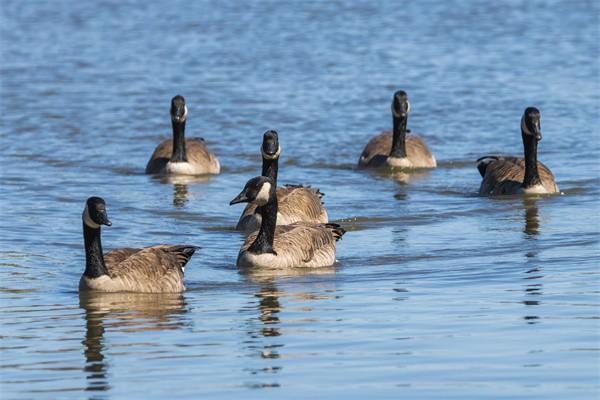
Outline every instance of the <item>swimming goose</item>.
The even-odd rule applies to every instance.
[[[180,95],[176,95],[171,101],[171,117],[173,132],[173,138],[165,140],[157,146],[146,166],[145,174],[182,175],[193,175],[216,174],[220,173],[220,165],[218,160],[214,154],[210,152],[202,138],[193,138],[185,139],[185,129],[187,114],[187,108],[184,98]]]
[[[278,203],[277,225],[287,225],[292,223],[301,221],[313,223],[328,223],[328,216],[321,200],[323,193],[316,189],[299,185],[288,185],[276,188]],[[272,129],[264,133],[261,150],[262,158],[262,176],[271,178],[277,186],[278,166],[278,161],[281,150],[278,140],[278,133]],[[261,219],[260,214],[256,212],[257,206],[251,203],[247,205],[239,219],[236,229],[248,232],[256,230],[260,227]]]
[[[537,160],[537,145],[542,137],[540,123],[540,111],[534,107],[527,107],[521,119],[521,130],[524,149],[524,158],[495,156],[485,156],[477,160],[477,167],[483,179],[480,186],[479,195],[538,194],[555,193],[559,191],[553,175],[549,168]]]
[[[409,169],[424,168],[435,168],[437,165],[435,158],[423,140],[415,135],[407,135],[407,122],[410,106],[406,92],[400,90],[395,93],[391,107],[393,119],[393,131],[384,132],[372,138],[364,148],[359,159],[358,167],[375,168],[385,166]]]
[[[89,197],[82,215],[86,260],[86,267],[79,284],[80,291],[90,290],[105,292],[133,292],[156,293],[166,292],[175,293],[185,291],[183,280],[184,268],[198,247],[187,245],[158,245],[139,249],[131,248],[124,248],[113,250],[103,256],[101,241],[101,225],[112,226],[107,216],[105,200],[98,197]]]
[[[281,269],[298,267],[311,268],[329,266],[335,263],[336,241],[342,237],[345,232],[338,224],[315,224],[303,222],[298,222],[288,225],[277,225],[278,203],[274,181],[270,178],[261,176],[253,178],[247,182],[243,191],[231,201],[230,205],[245,202],[251,202],[257,205],[257,211],[261,216],[261,223],[259,231],[255,231],[247,237],[240,250],[237,260],[237,267],[252,267],[275,268]]]

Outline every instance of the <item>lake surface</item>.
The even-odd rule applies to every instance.
[[[594,1],[532,1],[306,2],[212,2],[54,1],[2,2],[0,9],[2,189],[0,223],[0,398],[50,398],[283,398],[356,399],[379,398],[529,398],[588,399],[600,397],[600,309],[599,305],[600,147],[600,5]],[[260,174],[259,146],[265,129],[278,129],[282,146],[280,183],[308,183],[323,190],[329,217],[349,230],[339,245],[335,267],[295,274],[243,273],[234,267],[242,236],[233,230],[242,208],[227,205],[250,177]],[[186,268],[187,293],[175,296],[114,295],[80,297],[76,286],[84,265],[81,213],[87,196],[104,196],[113,226],[103,230],[104,249],[167,243],[192,243],[202,247]],[[473,160],[492,152],[523,154],[519,126],[523,109],[531,104],[541,109],[543,138],[538,158],[552,169],[563,194],[551,197],[490,199],[475,196],[481,180]],[[368,138],[391,125],[390,101],[396,89],[407,90],[411,103],[409,128],[425,137],[440,163],[438,170],[412,175],[366,172],[354,167]],[[170,136],[169,101],[177,93],[185,95],[189,110],[186,134],[205,138],[224,166],[221,174],[206,180],[166,182],[142,174],[156,143]]]

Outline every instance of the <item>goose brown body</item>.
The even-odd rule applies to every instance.
[[[479,190],[479,195],[505,195],[525,193],[555,193],[560,192],[554,176],[548,167],[541,162],[537,162],[538,169],[541,187],[535,186],[529,190],[523,187],[523,183],[525,174],[525,162],[524,158],[512,157],[501,157],[493,156],[494,159],[486,163],[485,166],[479,165],[480,172],[483,178]]]
[[[385,131],[374,137],[367,143],[360,156],[358,165],[361,167],[374,168],[388,165],[388,159],[392,148],[393,136],[392,131]],[[417,136],[410,134],[406,136],[406,168],[435,168],[437,165],[435,158],[423,140]]]
[[[184,268],[196,249],[192,246],[181,246],[159,245],[137,249],[119,249],[111,251],[104,255],[104,259],[108,274],[93,278],[82,275],[79,286],[80,290],[92,290],[106,292],[174,293],[183,292],[185,288],[183,280],[184,276]]]
[[[302,222],[298,222],[290,225],[278,225],[275,230],[273,249],[276,254],[270,253],[256,254],[248,250],[257,237],[258,231],[251,233],[246,239],[240,250],[237,261],[239,267],[267,267],[280,269],[293,268],[312,268],[328,266],[335,264],[336,242],[345,232],[336,224],[314,224]]]
[[[187,165],[183,169],[183,162],[180,171],[189,171],[188,173],[176,172],[175,168],[171,168],[174,174],[191,175],[220,174],[220,164],[216,156],[210,152],[207,146],[202,138],[190,138],[185,140],[187,153]],[[173,139],[166,139],[157,146],[146,166],[145,174],[170,174],[169,168],[169,164],[173,150]]]

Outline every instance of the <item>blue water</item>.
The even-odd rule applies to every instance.
[[[587,399],[600,397],[599,227],[600,145],[600,6],[595,1],[470,1],[456,2],[211,2],[55,1],[3,2],[0,6],[1,153],[0,240],[0,398],[317,398],[321,399],[410,398],[528,398]],[[339,245],[335,267],[292,275],[238,272],[234,264],[243,236],[232,230],[242,208],[227,206],[246,180],[260,172],[259,144],[265,129],[278,129],[282,146],[280,182],[308,183],[323,190],[329,217],[349,230]],[[104,248],[190,242],[202,247],[186,268],[187,292],[180,296],[118,295],[80,298],[76,286],[84,264],[80,218],[85,199],[93,194],[105,197],[113,226],[103,231]],[[529,104],[541,109],[543,138],[538,157],[553,170],[563,194],[549,197],[493,199],[476,197],[480,179],[473,160],[491,152],[522,154],[519,119]],[[418,175],[380,174],[354,169],[363,146],[373,134],[391,127],[390,104],[393,91],[406,89],[411,102],[410,129],[424,136],[438,159],[439,169]],[[223,173],[210,179],[169,182],[143,175],[144,165],[157,143],[170,135],[169,100],[177,92],[185,96],[189,108],[187,133],[205,138],[222,163]]]

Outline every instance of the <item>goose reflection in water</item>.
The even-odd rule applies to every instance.
[[[247,342],[252,362],[257,367],[249,367],[245,369],[257,380],[246,384],[252,388],[264,388],[279,387],[280,385],[275,379],[277,374],[282,368],[276,360],[286,356],[282,352],[285,341],[280,337],[285,333],[281,329],[281,312],[285,309],[280,298],[293,298],[305,301],[313,301],[333,297],[328,295],[316,295],[306,291],[306,285],[302,285],[303,291],[295,293],[290,293],[279,289],[276,284],[276,279],[282,277],[304,276],[317,274],[322,275],[333,275],[336,269],[332,266],[324,268],[281,270],[266,271],[262,269],[249,269],[240,271],[250,283],[257,285],[257,289],[250,303],[249,308],[256,308],[258,316],[253,316],[246,322],[249,326],[247,333],[250,338]],[[302,307],[303,311],[311,313],[312,308]],[[257,351],[260,361],[256,360]],[[322,291],[322,287],[318,288]]]
[[[210,181],[212,177],[211,175],[201,175],[197,176],[187,175],[175,175],[171,176],[168,175],[164,176],[159,176],[155,178],[161,183],[166,184],[173,184],[173,205],[178,208],[184,207],[189,200],[189,196],[188,185],[193,184],[206,183]]]
[[[523,232],[528,236],[534,236],[539,234],[540,222],[538,208],[537,203],[538,199],[534,197],[528,198],[526,196],[523,200],[523,208],[525,211],[524,218],[525,222]]]
[[[543,279],[542,271],[538,257],[539,252],[537,240],[537,236],[540,231],[540,221],[537,203],[539,199],[536,197],[523,197],[524,223],[523,231],[526,239],[529,239],[528,244],[528,248],[525,253],[526,276],[523,279],[527,282],[524,286],[525,298],[522,303],[527,307],[540,306],[539,296],[543,295],[543,284],[539,280]],[[528,313],[523,317],[527,324],[535,324],[539,323],[540,317],[531,313],[535,309],[529,309]]]
[[[106,391],[110,389],[108,369],[110,364],[106,359],[104,353],[106,349],[104,337],[105,332],[116,331],[125,331],[129,333],[178,329],[184,326],[186,322],[179,317],[188,312],[183,296],[179,294],[159,294],[113,293],[80,292],[80,307],[85,309],[86,333],[82,343],[86,363],[84,369],[87,380],[86,391]],[[132,335],[131,340],[135,340]]]

